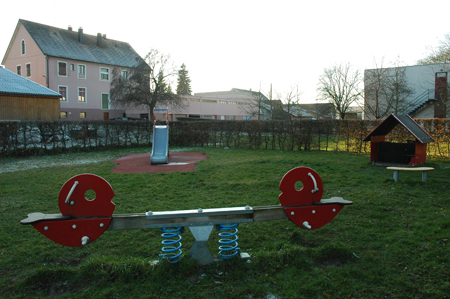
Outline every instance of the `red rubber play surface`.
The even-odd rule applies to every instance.
[[[150,153],[130,154],[112,161],[118,164],[112,172],[115,173],[149,173],[172,172],[181,172],[194,171],[196,162],[207,159],[207,156],[200,152],[174,152],[169,154],[169,164],[160,164],[154,165],[150,164]]]

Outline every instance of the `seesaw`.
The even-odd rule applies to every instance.
[[[336,196],[329,199],[322,199],[323,191],[323,184],[319,175],[312,169],[305,167],[297,167],[286,173],[280,183],[279,187],[282,192],[279,196],[280,205],[252,207],[248,206],[240,207],[168,211],[149,211],[145,213],[119,214],[113,214],[115,204],[111,201],[115,194],[109,183],[101,177],[91,174],[83,174],[72,177],[61,188],[58,199],[60,214],[30,213],[27,218],[20,221],[21,224],[31,224],[41,233],[53,241],[64,246],[76,247],[85,245],[94,241],[106,231],[131,229],[158,228],[162,230],[163,243],[161,258],[167,259],[172,263],[176,263],[182,258],[181,241],[181,234],[187,226],[195,238],[189,256],[200,264],[207,264],[215,261],[206,245],[214,225],[220,234],[219,258],[224,259],[229,259],[241,254],[238,245],[237,227],[239,223],[288,219],[300,227],[307,229],[317,229],[328,223],[340,212],[344,205],[349,205],[353,203]],[[95,198],[91,200],[85,198],[85,192],[92,189],[96,194]],[[295,184],[299,181],[303,182],[303,186],[300,190],[296,190]]]

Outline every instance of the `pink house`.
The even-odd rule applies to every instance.
[[[109,39],[103,34],[98,33],[97,36],[85,34],[81,28],[74,32],[70,26],[67,30],[20,19],[14,32],[2,62],[6,69],[53,90],[62,95],[60,103],[60,119],[71,120],[101,120],[124,116],[124,109],[110,106],[110,84],[113,68],[117,67],[122,70],[122,75],[126,76],[129,69],[134,67],[143,60],[128,43]]]

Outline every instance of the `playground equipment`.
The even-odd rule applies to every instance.
[[[168,211],[125,214],[113,214],[115,206],[111,201],[114,196],[114,192],[110,184],[101,177],[91,174],[83,174],[72,177],[64,184],[59,193],[58,202],[61,214],[30,213],[27,218],[20,221],[21,224],[31,224],[40,232],[53,241],[62,245],[74,247],[82,246],[94,241],[106,231],[130,229],[155,228],[162,229],[163,246],[160,258],[168,259],[172,263],[178,262],[182,256],[181,234],[187,226],[195,238],[189,256],[200,264],[212,263],[214,259],[206,245],[214,225],[220,233],[219,259],[229,259],[239,255],[240,251],[238,244],[237,227],[239,223],[288,219],[304,229],[316,229],[322,227],[334,218],[344,206],[353,203],[338,197],[333,197],[329,199],[322,199],[323,191],[323,185],[320,176],[312,169],[305,167],[297,167],[286,173],[280,183],[279,187],[282,192],[279,196],[280,205],[252,207],[248,206],[238,207]],[[92,190],[97,194],[93,200],[86,199],[85,194],[87,190]],[[298,181],[302,181],[303,187],[299,190],[295,189]]]
[[[169,136],[168,109],[157,109],[153,108],[153,132],[152,147],[152,151],[150,159],[150,164],[167,164],[169,155],[169,142],[168,144]],[[156,125],[156,111],[166,111],[166,125]]]

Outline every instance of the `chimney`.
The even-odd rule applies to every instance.
[[[103,42],[101,33],[97,33],[97,46],[101,48],[103,46]]]
[[[78,32],[78,40],[82,45],[83,43],[83,31],[82,27],[79,27]]]
[[[68,27],[69,32],[70,31],[72,31],[72,26],[70,24]]]

